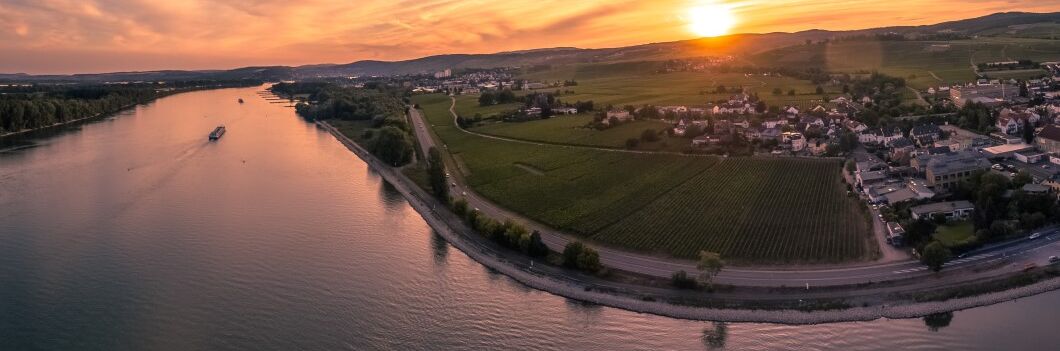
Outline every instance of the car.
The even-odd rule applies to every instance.
[[[466,192],[462,192],[461,195],[466,197],[467,195],[467,193]]]
[[[1041,168],[1045,169],[1049,169],[1050,167],[1047,165],[1042,165]]]
[[[1027,238],[1030,240],[1032,240],[1037,239],[1042,236],[1042,233],[1034,233]]]
[[[1055,256],[1050,256],[1048,260],[1051,263],[1055,263],[1060,262],[1060,257],[1053,255]]]

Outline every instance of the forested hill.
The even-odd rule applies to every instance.
[[[109,114],[168,95],[191,90],[238,86],[260,85],[261,81],[240,80],[238,81],[189,81],[164,83],[110,84],[99,84],[57,85],[42,84],[7,86],[0,87],[0,136],[16,132],[38,129],[54,125],[91,117]]]

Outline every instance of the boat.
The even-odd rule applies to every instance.
[[[240,104],[244,103],[244,100],[241,98],[239,98],[238,101]]]
[[[226,130],[225,126],[222,125],[217,127],[209,134],[209,140],[214,141],[219,139],[224,134]]]

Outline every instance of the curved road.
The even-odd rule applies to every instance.
[[[716,283],[741,286],[786,287],[802,286],[813,287],[870,283],[930,276],[934,274],[916,260],[882,264],[854,266],[827,269],[783,270],[725,268],[715,279]],[[1046,265],[1048,256],[1060,254],[1060,234],[1054,234],[1055,228],[1041,230],[1045,235],[1035,240],[1021,239],[983,249],[947,263],[946,271],[966,270],[970,279],[986,274],[1020,269],[1027,263]],[[662,258],[614,249],[597,245],[590,245],[600,253],[601,262],[606,266],[625,271],[668,279],[674,272],[682,270],[694,274],[698,271],[693,261]],[[459,172],[452,172],[452,195],[456,198],[464,198],[470,206],[493,218],[510,218],[523,223],[529,230],[539,230],[545,243],[553,250],[561,252],[566,244],[572,241],[569,236],[503,208],[471,190]],[[437,145],[420,110],[409,108],[410,115],[416,136],[422,148],[428,149]],[[553,144],[539,143],[480,134],[468,131],[457,126],[461,131],[478,136],[507,141],[539,145],[558,146]],[[634,151],[602,148],[580,147],[589,149],[622,152]],[[454,116],[455,126],[455,113],[451,106],[450,111]],[[460,169],[450,165],[448,169]]]

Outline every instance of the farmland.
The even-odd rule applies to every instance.
[[[1060,43],[1053,40],[1017,38],[994,38],[985,37],[969,40],[935,41],[855,41],[793,46],[764,53],[754,58],[755,63],[770,66],[793,66],[820,67],[829,71],[846,72],[877,70],[883,73],[906,78],[911,86],[923,89],[928,87],[973,81],[976,77],[972,67],[973,63],[1023,59],[1042,61],[1056,60],[1055,53],[1060,51]]]
[[[833,97],[841,95],[841,87],[823,86],[826,94],[816,95],[816,86],[809,81],[789,77],[754,75],[738,73],[684,72],[659,73],[645,70],[617,71],[602,73],[600,66],[611,66],[603,64],[580,64],[571,66],[560,66],[548,71],[527,74],[523,78],[550,82],[573,79],[579,82],[577,86],[562,88],[573,90],[576,94],[566,94],[560,97],[563,101],[592,100],[599,106],[652,105],[705,105],[710,102],[728,98],[733,93],[716,93],[717,88],[723,86],[727,89],[741,87],[752,93],[757,93],[767,104],[779,106],[792,105],[803,107],[812,107],[821,103],[824,97]],[[773,89],[780,89],[784,94],[774,96]],[[794,90],[796,95],[787,95],[789,90]]]
[[[602,244],[677,257],[694,257],[700,249],[717,250],[734,263],[846,261],[865,259],[875,252],[867,241],[868,225],[866,215],[859,211],[855,201],[847,198],[840,182],[839,161],[829,160],[737,158],[720,161],[716,158],[657,154],[630,154],[548,145],[533,145],[489,139],[464,133],[454,128],[448,112],[449,98],[439,95],[421,95],[413,99],[421,105],[437,136],[446,144],[452,167],[460,171],[474,190],[497,204],[544,224]],[[555,125],[531,126],[532,122],[508,124],[517,127],[530,127],[528,134],[547,135],[549,128],[563,129],[579,123],[578,116],[555,117]],[[507,133],[524,133],[513,129]]]
[[[593,146],[615,148],[623,148],[626,140],[632,138],[640,138],[643,131],[650,129],[657,132],[661,132],[671,127],[668,123],[657,121],[634,121],[600,131],[586,126],[594,119],[591,115],[583,114],[571,116],[558,116],[548,119],[514,123],[488,123],[472,129],[476,132],[510,138],[559,144]],[[678,137],[671,137],[664,133],[659,136],[659,141],[648,143],[642,143],[636,148],[640,150],[661,150],[679,152],[688,145],[689,141]]]
[[[818,258],[822,261],[854,260],[872,256],[871,232],[865,212],[859,210],[856,199],[848,197],[840,179],[839,162],[833,160],[744,158],[726,160],[716,167],[699,175],[643,207],[634,214],[596,232],[590,237],[594,240],[648,252],[661,252],[678,257],[694,257],[701,250],[712,250],[732,259],[780,263]]]

